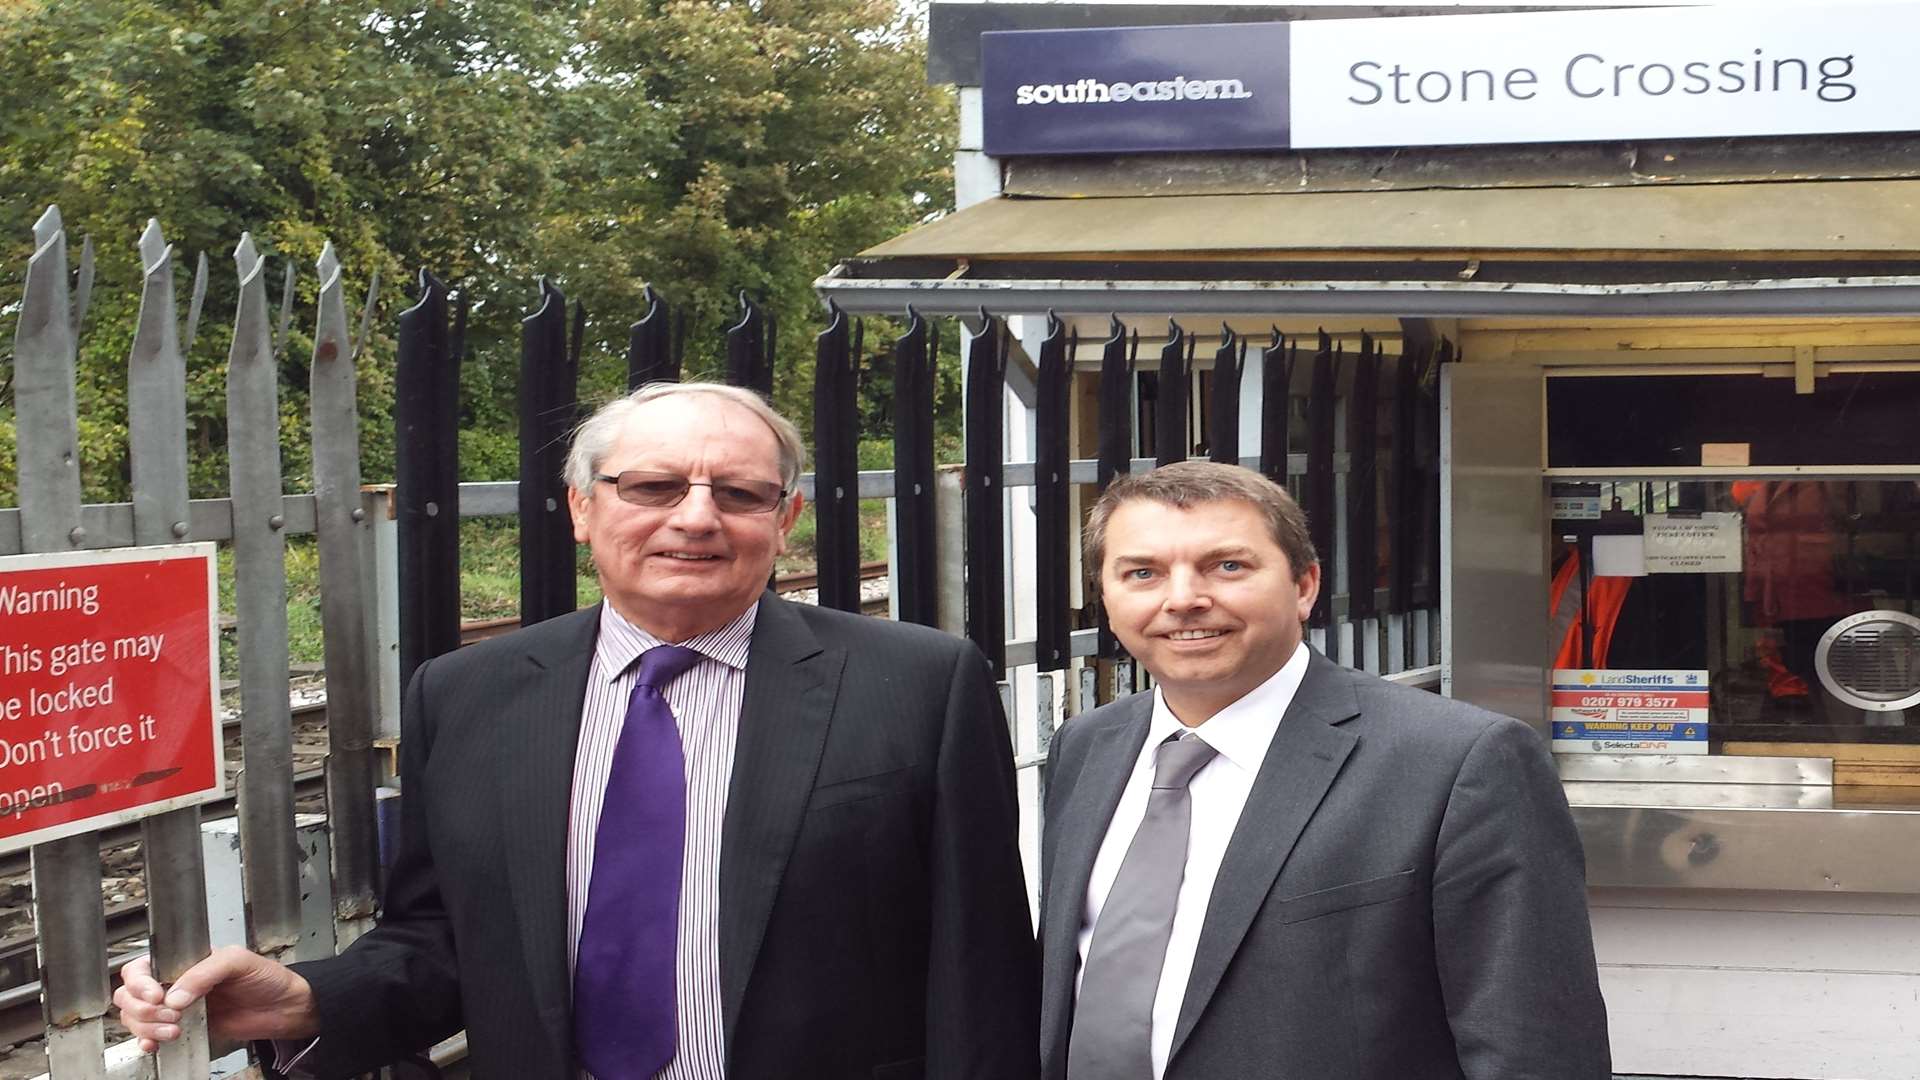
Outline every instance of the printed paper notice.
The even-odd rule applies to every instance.
[[[1734,573],[1742,570],[1742,515],[1736,512],[1705,512],[1694,515],[1648,514],[1644,526],[1645,564],[1648,573]]]

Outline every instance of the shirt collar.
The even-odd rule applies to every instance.
[[[1310,651],[1303,642],[1279,671],[1197,727],[1189,729],[1177,719],[1166,704],[1160,688],[1155,686],[1147,746],[1155,747],[1169,736],[1190,730],[1216,750],[1220,756],[1250,776],[1257,776],[1280,722],[1298,690],[1308,666]]]
[[[609,604],[602,602],[595,658],[603,678],[610,682],[626,673],[636,659],[653,647],[668,643],[627,621]],[[760,601],[756,600],[749,608],[725,625],[685,641],[672,643],[693,649],[705,658],[717,661],[737,670],[745,668]]]

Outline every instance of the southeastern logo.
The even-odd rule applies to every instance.
[[[1069,104],[1100,104],[1133,101],[1220,100],[1244,100],[1255,96],[1240,79],[1199,79],[1177,76],[1169,80],[1107,83],[1093,78],[1083,78],[1072,83],[1024,84],[1015,88],[1015,104],[1019,106]]]

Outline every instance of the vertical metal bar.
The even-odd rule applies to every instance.
[[[1049,311],[1046,333],[1039,348],[1035,429],[1036,663],[1041,672],[1065,669],[1071,661],[1070,574],[1071,508],[1069,498],[1071,361],[1068,335],[1064,324]]]
[[[649,306],[641,320],[633,324],[630,330],[627,385],[630,391],[654,381],[679,381],[681,376],[679,356],[675,349],[672,313],[664,298],[649,285],[644,288],[643,296]]]
[[[172,253],[156,221],[150,221],[139,242],[145,282],[129,363],[129,439],[135,543],[141,545],[176,544],[189,534],[189,493],[186,435],[185,362],[179,348],[175,315]],[[198,807],[188,807],[142,820],[143,856],[154,971],[162,983],[170,983],[210,952],[206,889]],[[161,1080],[195,1080],[208,1074],[209,1059],[204,1002],[198,1002],[181,1016],[181,1038],[160,1048],[156,1064]]]
[[[265,261],[244,233],[234,255],[241,286],[228,370],[229,471],[232,493],[236,620],[242,701],[242,771],[239,786],[241,833],[253,947],[269,955],[290,951],[299,937],[301,921],[298,855],[294,827],[283,494],[279,447],[278,368],[273,361],[270,315],[264,280]]]
[[[16,326],[14,383],[18,478],[24,551],[63,551],[81,547],[85,534],[71,535],[79,527],[80,486],[74,365],[76,344],[72,326],[65,230],[57,207],[49,207],[34,227],[36,250],[30,261],[19,320]]]
[[[1331,622],[1331,603],[1337,579],[1338,554],[1335,550],[1335,504],[1334,477],[1335,407],[1337,388],[1336,361],[1330,337],[1321,330],[1313,362],[1311,391],[1308,402],[1308,461],[1303,504],[1309,520],[1310,533],[1320,561],[1322,588],[1311,615],[1310,626],[1327,627]]]
[[[1417,418],[1420,375],[1433,346],[1429,324],[1425,320],[1402,319],[1402,351],[1393,368],[1394,389],[1389,504],[1392,517],[1389,534],[1389,612],[1402,616],[1413,608],[1412,594],[1416,568],[1415,552],[1423,506],[1419,500]]]
[[[393,484],[363,485],[362,501],[370,531],[366,549],[369,607],[366,615],[377,688],[377,738],[398,739],[401,694],[400,664],[399,561],[397,490]]]
[[[1135,373],[1125,328],[1116,315],[1110,315],[1110,335],[1103,344],[1098,393],[1099,429],[1097,472],[1097,490],[1103,492],[1115,478],[1129,473],[1134,443],[1132,402]],[[1099,601],[1100,567],[1086,567],[1086,573],[1093,583],[1092,591],[1096,601],[1098,633],[1097,655],[1103,659],[1116,659],[1122,651]],[[1133,350],[1137,351],[1138,334],[1133,337]]]
[[[530,625],[573,610],[576,605],[574,545],[562,471],[566,442],[574,415],[576,394],[568,351],[567,301],[561,291],[543,276],[539,283],[542,304],[523,321],[518,409],[520,426],[518,505],[520,569],[520,610],[522,625]]]
[[[1186,460],[1191,445],[1188,422],[1191,340],[1178,324],[1170,319],[1167,343],[1162,347],[1157,388],[1158,394],[1155,421],[1156,466]]]
[[[1241,378],[1244,362],[1245,346],[1227,325],[1223,323],[1221,343],[1214,356],[1209,425],[1209,459],[1217,463],[1238,464],[1240,456],[1240,414]]]
[[[318,261],[319,290],[310,385],[311,425],[328,717],[327,797],[336,937],[351,940],[370,927],[377,905],[379,858],[375,803],[375,737],[377,707],[365,610],[372,605],[361,557],[371,531],[362,503],[356,380],[340,261],[329,243]]]
[[[727,383],[750,388],[769,396],[772,388],[772,369],[767,317],[744,291],[739,294],[740,321],[726,331]]]
[[[1117,316],[1110,316],[1110,335],[1103,344],[1098,390],[1099,430],[1097,473],[1097,488],[1102,492],[1116,477],[1128,474],[1133,453],[1132,384],[1134,373],[1125,328]],[[1137,350],[1137,335],[1133,343]]]
[[[908,328],[894,346],[894,455],[898,594],[897,611],[899,620],[937,626],[937,598],[934,578],[935,528],[931,425],[925,422],[933,393],[928,348],[929,326],[914,309],[908,308]]]
[[[69,551],[83,544],[75,382],[76,342],[69,289],[65,230],[57,207],[50,207],[34,225],[36,249],[29,263],[14,344],[14,378],[17,466],[23,552]],[[33,893],[50,1069],[55,1080],[90,1080],[104,1075],[102,1018],[108,1003],[98,837],[84,834],[32,847]]]
[[[1035,740],[1036,754],[1042,759],[1036,768],[1037,786],[1037,803],[1044,811],[1047,801],[1047,790],[1050,777],[1050,747],[1059,722],[1054,690],[1055,683],[1053,674],[1043,671],[1035,676]]]
[[[449,306],[446,286],[426,270],[420,273],[418,302],[400,315],[396,375],[396,490],[399,596],[399,681],[403,687],[422,662],[459,646],[457,458],[442,457],[457,405],[457,395],[446,394],[450,370],[457,390],[457,368],[450,357],[447,324]]]
[[[966,467],[965,526],[967,564],[965,614],[966,634],[987,657],[996,679],[1004,675],[1006,627],[1005,598],[1005,507],[1004,480],[1007,335],[1002,322],[981,309],[981,328],[968,340],[964,447]]]
[[[1276,327],[1272,331],[1263,359],[1262,376],[1260,455],[1260,472],[1270,480],[1283,487],[1287,486],[1289,467],[1289,428],[1291,412],[1291,382],[1298,354],[1297,344],[1289,343]]]
[[[936,522],[935,579],[937,595],[938,628],[957,637],[966,633],[968,575],[965,516],[966,496],[966,472],[964,464],[949,464],[936,467],[934,507]]]
[[[1347,477],[1348,621],[1358,624],[1377,615],[1375,592],[1377,569],[1377,384],[1381,357],[1372,336],[1363,332],[1347,409],[1346,425],[1349,466]],[[1371,633],[1370,628],[1360,627],[1355,633]]]
[[[855,355],[850,333],[850,319],[830,301],[828,326],[817,336],[814,399],[814,436],[816,448],[814,502],[817,559],[818,603],[844,611],[859,611],[860,601],[858,470],[858,419]]]
[[[1453,343],[1443,337],[1434,352],[1433,379],[1423,381],[1423,406],[1421,410],[1425,466],[1423,470],[1426,511],[1422,517],[1424,556],[1429,595],[1426,604],[1437,611],[1439,607],[1442,576],[1441,559],[1441,426],[1440,369],[1455,359]],[[1437,615],[1432,622],[1433,635],[1437,640],[1441,627]],[[1441,643],[1435,640],[1432,645],[1432,656],[1441,655]]]

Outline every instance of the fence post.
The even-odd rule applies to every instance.
[[[330,243],[325,246],[317,266],[320,282],[310,386],[311,427],[328,711],[327,797],[336,938],[343,945],[367,930],[376,911],[379,865],[374,805],[375,768],[373,742],[377,709],[365,613],[371,601],[361,560],[369,527],[362,504],[356,384],[357,347],[349,339],[341,265]]]
[[[1245,344],[1223,322],[1221,343],[1215,354],[1212,375],[1212,392],[1210,396],[1209,460],[1216,463],[1238,464],[1240,460],[1240,412],[1241,380],[1245,356]]]
[[[938,628],[956,636],[963,636],[967,630],[968,553],[966,546],[966,467],[962,465],[945,465],[936,467],[934,509],[937,522],[935,560]]]
[[[279,447],[278,381],[264,277],[265,263],[249,234],[243,234],[234,256],[241,284],[228,372],[229,469],[232,500],[235,603],[242,702],[242,759],[238,801],[252,945],[269,956],[290,952],[298,940],[301,926],[298,854],[294,823],[285,566],[284,505]]]
[[[1167,344],[1163,345],[1156,383],[1157,391],[1155,433],[1156,467],[1188,459],[1191,443],[1189,432],[1189,389],[1191,362],[1196,340],[1170,319]]]
[[[575,546],[562,471],[569,437],[578,408],[577,367],[568,348],[567,300],[562,292],[544,277],[539,282],[542,304],[523,321],[519,395],[520,437],[518,499],[519,543],[521,572],[520,611],[522,625],[530,625],[576,609]],[[582,335],[577,327],[573,336],[576,348]]]
[[[1317,628],[1330,627],[1338,557],[1335,547],[1334,431],[1337,384],[1336,361],[1330,336],[1321,330],[1313,363],[1311,389],[1308,404],[1308,458],[1303,507],[1309,519],[1310,533],[1320,562],[1322,587],[1311,614],[1310,625]],[[1328,653],[1337,653],[1338,634],[1327,634]]]
[[[17,432],[17,465],[23,552],[69,551],[83,546],[75,384],[76,326],[70,301],[65,230],[57,207],[50,207],[34,226],[36,249],[30,261],[15,339],[14,385]],[[50,1073],[57,1080],[90,1080],[104,1075],[103,1018],[108,1002],[98,836],[89,832],[32,847],[32,878]]]
[[[857,361],[863,343],[862,325],[853,321],[851,335],[847,315],[829,301],[829,323],[817,338],[814,398],[814,439],[816,447],[814,499],[819,605],[846,611],[859,611],[861,582],[859,537]]]
[[[139,242],[145,279],[137,328],[128,362],[128,409],[134,543],[141,545],[174,544],[189,534],[189,493],[186,435],[185,361],[179,346],[175,313],[172,252],[156,221],[150,220]],[[154,975],[169,984],[210,952],[210,942],[199,807],[188,807],[143,819],[141,828]],[[197,1080],[208,1075],[210,1061],[204,1002],[198,1002],[182,1014],[180,1040],[161,1046],[156,1063],[161,1080]]]
[[[1260,471],[1270,480],[1283,487],[1287,487],[1289,476],[1289,436],[1291,383],[1298,356],[1297,343],[1290,343],[1275,326],[1263,356],[1260,447]]]
[[[1381,352],[1371,335],[1363,332],[1347,409],[1346,424],[1349,465],[1346,485],[1348,622],[1353,628],[1356,649],[1348,659],[1352,666],[1379,675],[1379,639],[1374,585],[1377,567],[1377,389]]]
[[[935,530],[932,410],[933,385],[929,325],[915,310],[908,308],[908,328],[894,346],[894,497],[898,527],[894,539],[897,618],[901,621],[937,626],[937,593],[934,570]]]
[[[1433,347],[1430,325],[1425,320],[1405,319],[1401,321],[1403,348],[1395,370],[1393,441],[1389,501],[1395,516],[1389,538],[1389,562],[1390,572],[1389,611],[1402,616],[1413,610],[1412,593],[1416,572],[1415,553],[1420,513],[1424,508],[1418,497],[1420,486],[1417,470],[1419,393],[1419,382]]]
[[[964,523],[966,562],[964,615],[966,633],[987,657],[996,680],[1004,675],[1006,628],[1005,601],[1005,516],[1004,457],[1005,378],[1008,349],[1004,324],[981,309],[981,328],[967,340],[966,408],[964,412],[965,472]]]
[[[398,740],[401,691],[399,656],[400,623],[398,574],[399,554],[396,486],[390,484],[362,484],[361,500],[368,529],[363,542],[365,589],[369,599],[365,617],[375,678],[377,707],[376,741]],[[382,764],[380,777],[383,782],[393,779]]]
[[[728,329],[726,335],[727,367],[727,382],[733,385],[750,388],[767,397],[771,395],[777,325],[774,317],[754,304],[744,291],[739,294],[741,309],[740,321]]]
[[[1071,661],[1070,580],[1070,540],[1074,523],[1069,521],[1071,344],[1065,325],[1049,311],[1045,336],[1040,344],[1036,380],[1035,454],[1036,618],[1036,663],[1041,673],[1065,669]]]
[[[1103,492],[1115,478],[1130,473],[1134,444],[1134,382],[1139,339],[1137,330],[1130,339],[1117,315],[1110,315],[1110,336],[1103,344],[1098,394],[1099,438],[1096,491]],[[1114,636],[1099,596],[1100,567],[1088,567],[1087,572],[1094,578],[1098,628],[1097,655],[1103,664],[1120,656],[1123,650]]]
[[[458,453],[457,448],[458,360],[448,341],[448,296],[445,284],[423,269],[419,276],[419,300],[400,315],[396,377],[396,483],[399,604],[399,682],[403,688],[420,663],[459,647]],[[465,297],[458,334],[464,335]]]
[[[647,383],[657,381],[679,381],[681,371],[681,362],[669,304],[648,284],[643,294],[648,306],[643,318],[631,326],[628,356],[628,391],[636,390]]]

